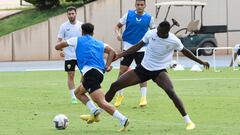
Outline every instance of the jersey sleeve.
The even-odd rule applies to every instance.
[[[124,15],[119,21],[119,23],[122,23],[120,24],[125,25],[127,20],[128,13],[124,14]]]
[[[104,43],[104,49],[108,46],[110,46],[108,44]]]
[[[150,29],[154,29],[155,28],[154,19],[151,15],[151,18],[149,26]]]
[[[236,44],[238,45],[234,45],[236,46],[233,48],[235,53],[237,53],[240,48],[240,44]]]
[[[59,30],[58,35],[57,37],[60,38],[64,39],[64,30],[63,25],[61,25]]]
[[[79,38],[75,37],[73,37],[67,40],[66,41],[68,45],[76,48],[77,44],[77,39]]]
[[[149,30],[144,36],[142,39],[142,41],[146,44],[150,43],[149,42],[149,41],[151,34],[151,30]]]
[[[177,51],[181,51],[184,47],[184,46],[179,38],[176,37],[176,49]]]

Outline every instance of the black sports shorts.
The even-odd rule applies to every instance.
[[[66,72],[71,71],[75,71],[75,67],[77,66],[77,60],[65,60],[65,70]]]
[[[104,78],[102,73],[101,73],[96,69],[92,68],[92,69],[88,71],[84,74],[82,83],[84,88],[86,89],[89,94],[90,94],[96,90],[100,88],[101,88],[101,84],[103,80],[103,78]]]
[[[144,56],[144,52],[135,52],[135,53],[128,55],[124,57],[123,56],[123,60],[121,60],[120,64],[126,66],[128,66],[129,67],[133,61],[134,59],[136,64],[137,65],[141,64],[142,61]]]
[[[156,77],[160,74],[159,73],[163,72],[167,72],[167,70],[165,69],[163,69],[155,71],[150,71],[146,69],[141,65],[141,64],[137,66],[134,70],[135,72],[138,76],[141,82],[141,83],[151,79],[155,82]]]

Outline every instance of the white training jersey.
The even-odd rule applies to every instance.
[[[81,30],[81,26],[83,23],[79,21],[76,22],[76,24],[72,24],[68,21],[64,23],[60,26],[60,28],[58,34],[58,38],[61,38],[66,41],[67,40],[72,37],[74,37],[81,36],[82,34]],[[64,48],[65,60],[76,60],[75,48],[71,46],[67,46],[69,47]]]
[[[238,45],[235,45],[234,50],[235,53],[237,53],[240,48],[240,44],[236,44]]]
[[[153,30],[149,30],[145,35],[142,40],[146,45],[147,46],[144,57],[141,63],[141,65],[145,68],[150,71],[154,71],[163,69],[167,68],[172,59],[174,53],[174,49],[175,50],[181,51],[183,48],[184,47],[179,38],[177,38],[174,34],[170,33],[169,34],[168,38],[160,38],[157,34],[157,30],[155,29]]]
[[[126,25],[127,20],[128,12],[125,14],[124,15],[119,21],[119,23],[123,24],[121,25]],[[133,45],[127,42],[123,41],[123,50],[126,50],[133,46]],[[151,18],[149,26],[150,29],[154,29],[155,28],[154,19],[151,15]],[[146,47],[142,47],[139,51],[138,49],[138,52],[142,52],[146,50]],[[145,15],[145,12],[144,13]]]

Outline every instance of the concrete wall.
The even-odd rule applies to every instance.
[[[15,32],[13,34],[13,59],[14,61],[29,60],[48,60],[49,52],[49,48],[48,44],[49,38],[48,34],[49,30],[48,26],[48,22],[44,22]]]
[[[0,61],[12,61],[12,34],[10,34],[0,37]]]
[[[54,17],[43,23],[37,24],[28,28],[23,29],[2,37],[0,37],[0,61],[9,61],[38,60],[55,60],[64,59],[59,56],[59,52],[55,51],[54,47],[57,39],[57,35],[59,27],[63,22],[67,21],[66,12],[65,14]],[[135,9],[135,0],[100,0],[90,3],[78,9],[78,19],[83,22],[92,22],[95,26],[95,37],[102,40],[110,45],[119,52],[121,49],[121,43],[117,41],[116,36],[114,32],[114,28],[118,22],[121,16],[126,13],[130,9]],[[198,0],[203,2],[207,2],[207,5],[204,9],[204,16],[203,25],[228,25],[228,30],[240,30],[240,26],[238,18],[240,18],[240,14],[236,13],[239,7],[240,1],[234,0]],[[175,27],[171,30],[174,32],[183,27],[187,27],[187,25],[192,16],[191,12],[192,8],[185,8],[177,7],[169,13],[168,22],[172,18],[174,18],[180,23],[181,27]],[[234,46],[235,44],[240,42],[240,32],[230,32],[226,33],[222,33],[216,34],[219,46]],[[156,1],[161,2],[169,0],[147,0],[147,4],[146,11],[155,17],[156,12],[155,3]],[[166,12],[166,7],[163,7],[160,12],[158,18],[155,18],[155,22],[156,26],[164,19]],[[198,12],[196,18],[200,18],[200,12]],[[222,51],[223,54],[227,53],[227,51]]]
[[[114,49],[119,50],[120,50],[121,47],[120,42],[117,41],[116,36],[114,32],[114,29],[120,17],[120,1],[118,0],[98,0],[98,1],[85,5],[86,9],[86,22],[90,22],[94,24],[95,26],[94,37],[95,37],[102,40],[106,43],[112,46]]]

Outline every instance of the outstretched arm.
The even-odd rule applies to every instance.
[[[66,41],[63,42],[58,42],[55,47],[56,50],[61,50],[69,45],[67,43]]]
[[[187,57],[196,62],[204,66],[204,68],[209,69],[209,65],[210,66],[208,62],[204,61],[203,61],[195,56],[194,54],[184,47],[181,52]]]
[[[106,45],[105,50],[104,52],[108,54],[106,62],[106,67],[105,68],[108,73],[112,68],[111,64],[116,54],[116,53],[112,47],[108,46],[107,47]]]
[[[122,52],[119,54],[117,54],[117,57],[116,55],[115,60],[125,56],[133,53],[137,51],[142,48],[145,44],[142,40],[140,42],[135,45],[131,47],[127,50]]]

